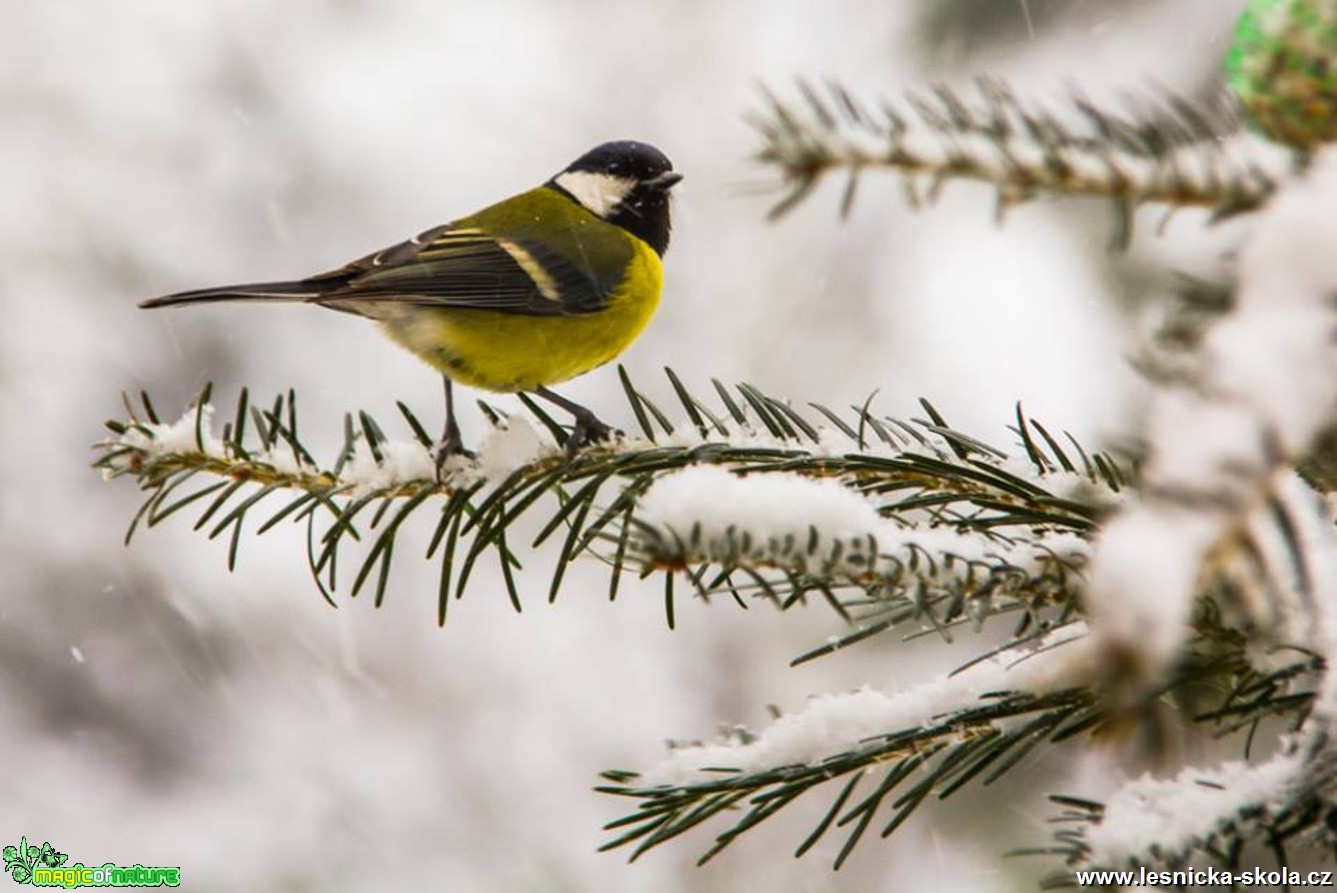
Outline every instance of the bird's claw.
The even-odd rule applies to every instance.
[[[592,444],[608,441],[623,433],[600,420],[592,414],[578,415],[575,420],[575,425],[565,441],[565,450],[568,458],[574,458],[575,454],[581,449]]]
[[[448,433],[432,447],[431,454],[435,468],[436,483],[442,483],[445,476],[444,471],[446,463],[455,456],[461,456],[468,459],[476,459],[476,454],[464,447],[458,431],[453,431]]]

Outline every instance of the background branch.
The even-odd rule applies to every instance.
[[[1002,81],[981,78],[970,91],[940,87],[925,93],[908,93],[900,101],[866,101],[836,82],[820,87],[799,80],[796,98],[782,99],[766,90],[763,110],[752,120],[763,141],[756,157],[778,173],[786,193],[771,213],[780,216],[809,195],[823,176],[842,173],[847,181],[841,210],[848,213],[864,173],[885,168],[907,176],[906,191],[912,203],[935,196],[945,180],[960,178],[984,182],[996,188],[998,215],[1013,206],[1045,195],[1107,197],[1120,217],[1119,239],[1126,244],[1134,208],[1148,202],[1204,208],[1218,218],[1259,207],[1292,166],[1288,152],[1241,134],[1239,123],[1225,95],[1208,107],[1168,93],[1129,102],[1130,112],[1116,112],[1077,94],[1055,109],[1019,97]],[[918,176],[929,182],[925,194],[914,186]]]

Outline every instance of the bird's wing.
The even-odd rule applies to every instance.
[[[475,228],[446,226],[427,231],[405,242],[366,256],[339,269],[304,280],[318,291],[308,299],[315,303],[337,305],[390,302],[428,307],[435,306],[543,316],[577,315],[595,312],[607,306],[609,292],[589,270],[554,252],[544,250],[530,240],[500,238]]]

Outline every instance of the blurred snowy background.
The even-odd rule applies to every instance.
[[[825,803],[777,820],[700,870],[693,847],[676,843],[635,863],[594,850],[621,806],[591,792],[598,770],[652,765],[668,737],[710,737],[719,723],[765,723],[765,705],[800,706],[806,694],[870,684],[891,690],[953,665],[948,649],[883,644],[788,670],[789,658],[837,628],[823,608],[789,615],[684,601],[669,633],[657,591],[628,588],[610,605],[599,565],[575,567],[556,606],[547,606],[544,559],[520,584],[534,593],[519,616],[485,575],[437,630],[433,567],[400,554],[385,609],[361,599],[330,610],[307,577],[298,527],[243,541],[239,571],[225,573],[225,548],[174,522],[120,544],[138,496],[125,480],[105,485],[86,464],[122,389],[147,388],[170,416],[208,379],[226,406],[244,383],[260,398],[294,386],[303,404],[307,442],[334,454],[342,412],[362,408],[389,422],[397,398],[437,424],[438,379],[359,320],[304,308],[225,306],[148,314],[134,308],[147,295],[231,281],[299,276],[329,267],[538,183],[598,141],[639,138],[661,146],[684,174],[660,315],[623,361],[646,391],[667,398],[661,367],[672,365],[693,388],[745,378],[773,394],[843,406],[881,390],[876,405],[889,414],[917,415],[916,396],[929,396],[957,427],[1003,444],[1013,404],[1096,445],[1129,430],[1138,391],[1125,359],[1171,284],[1165,269],[1219,270],[1233,234],[1182,213],[1158,236],[1156,212],[1144,212],[1132,251],[1109,256],[1109,209],[1093,201],[1026,205],[996,229],[988,189],[952,184],[936,207],[912,213],[894,176],[868,176],[850,220],[839,222],[834,182],[775,226],[764,223],[766,174],[748,161],[757,140],[742,120],[761,78],[783,93],[797,74],[837,77],[854,88],[882,92],[987,73],[1010,78],[1022,94],[1057,96],[1074,83],[1100,98],[1157,83],[1193,95],[1214,89],[1222,46],[1242,3],[1214,0],[924,0],[920,2],[457,2],[333,0],[90,3],[0,0],[0,98],[5,125],[0,144],[0,412],[5,420],[0,486],[0,742],[5,774],[0,839],[49,840],[72,861],[181,865],[187,890],[824,891],[915,888],[932,880],[955,890],[1023,889],[1041,866],[995,854],[1048,839],[1040,793],[1075,788],[1062,760],[1034,760],[1034,799],[973,789],[919,816],[887,843],[865,842],[838,876],[828,872],[835,842],[797,862],[788,856]],[[613,372],[604,369],[564,389],[617,424],[632,426]],[[471,441],[483,431],[471,402],[462,422]]]

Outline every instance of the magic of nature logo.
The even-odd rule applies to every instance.
[[[68,856],[55,850],[49,840],[40,847],[28,843],[25,835],[18,845],[6,845],[1,853],[5,870],[16,883],[38,886],[71,888],[86,886],[133,887],[140,886],[178,886],[180,882],[180,867],[143,866],[138,864],[126,866],[110,863],[94,866],[86,866],[82,863],[67,864]]]

